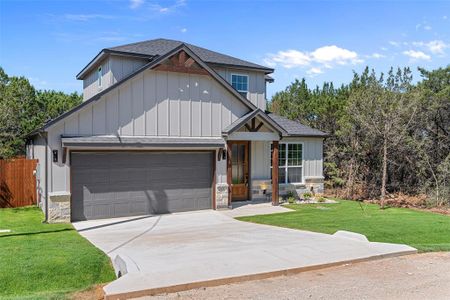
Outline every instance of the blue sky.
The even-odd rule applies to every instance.
[[[359,72],[367,65],[379,71],[387,71],[390,66],[410,66],[415,70],[420,66],[430,69],[448,65],[450,61],[450,1],[414,1],[375,1],[204,1],[184,0],[164,1],[136,0],[110,1],[16,1],[1,0],[0,5],[0,65],[11,75],[25,75],[38,88],[82,92],[82,82],[75,79],[75,75],[103,48],[161,37],[180,40],[275,68],[275,83],[269,85],[268,92],[269,96],[285,87],[296,78],[305,77],[311,86],[329,81],[339,84],[348,82],[352,77],[352,70]]]

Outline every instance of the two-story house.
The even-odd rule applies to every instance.
[[[323,167],[322,146],[325,133],[265,111],[266,107],[266,85],[274,80],[269,76],[273,69],[182,42],[164,39],[155,39],[101,50],[77,75],[77,79],[83,80],[83,103],[49,122],[31,134],[27,146],[27,157],[39,159],[37,172],[38,190],[41,206],[50,222],[69,221],[232,207],[233,201],[266,199],[277,205],[280,193],[292,189],[323,190]]]

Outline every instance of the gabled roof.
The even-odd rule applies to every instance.
[[[130,44],[107,48],[108,50],[132,53],[137,54],[143,54],[151,56],[160,56],[177,47],[183,43],[180,41],[160,38],[160,39],[149,40]],[[200,59],[207,63],[218,64],[251,68],[264,70],[268,72],[272,73],[273,69],[250,62],[200,47],[192,44],[185,43]]]
[[[284,135],[288,132],[282,128],[279,124],[275,122],[270,118],[268,116],[265,112],[258,108],[253,111],[252,111],[238,119],[222,130],[222,134],[224,135],[228,135],[232,133],[240,128],[246,123],[250,120],[256,117],[259,117],[264,121],[272,128],[276,130],[280,135]]]
[[[268,113],[268,117],[269,117],[287,131],[287,136],[316,137],[326,137],[329,135],[326,133],[321,131],[291,120],[273,113]]]
[[[220,84],[251,110],[255,110],[257,107],[233,88],[230,83],[229,83],[205,63],[185,44],[182,44],[163,55],[146,64],[133,73],[107,88],[101,92],[86,100],[79,105],[64,113],[54,119],[49,121],[43,126],[27,135],[30,136],[50,126],[72,114],[90,103],[99,99],[104,95],[139,74],[148,69],[154,68],[164,61],[180,51],[183,50],[191,57],[215,79]]]
[[[175,40],[165,39],[158,39],[150,40],[103,49],[77,76],[77,79],[83,79],[87,71],[107,54],[109,53],[121,55],[127,55],[153,59],[164,55],[183,44],[187,46],[203,61],[209,64],[252,69],[264,71],[266,74],[273,73],[273,69],[237,58],[210,50],[194,45]]]

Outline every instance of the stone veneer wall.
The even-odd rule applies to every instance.
[[[71,197],[70,193],[49,193],[48,212],[48,223],[70,223],[71,214],[70,209],[70,201]]]
[[[216,184],[216,207],[217,209],[224,208],[228,208],[228,184],[226,183],[220,183]]]
[[[252,180],[251,183],[251,199],[254,200],[266,200],[270,201],[271,197],[270,194],[272,189],[271,188],[271,180]],[[266,193],[263,193],[265,189]]]

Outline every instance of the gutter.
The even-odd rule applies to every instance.
[[[44,223],[48,223],[48,210],[49,206],[48,203],[49,199],[48,198],[49,194],[48,189],[49,184],[48,183],[48,139],[47,134],[45,134],[45,132],[40,131],[42,132],[38,132],[38,135],[44,138],[45,142],[45,211],[44,209],[45,218],[43,222]]]

